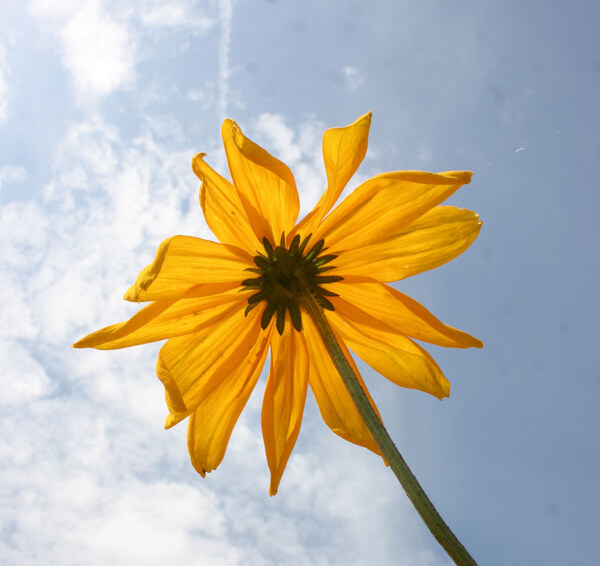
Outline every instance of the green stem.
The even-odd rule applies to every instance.
[[[395,445],[377,414],[371,405],[368,398],[352,368],[348,362],[334,334],[325,317],[323,310],[309,293],[304,293],[302,303],[318,330],[329,354],[365,423],[384,456],[413,504],[433,535],[458,566],[476,566],[476,562],[452,532],[439,514],[413,474]]]

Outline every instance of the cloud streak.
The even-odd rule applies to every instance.
[[[7,82],[8,66],[5,50],[0,43],[0,125],[7,119],[8,113],[8,86]]]
[[[218,106],[219,115],[223,121],[226,117],[229,89],[228,81],[230,72],[229,61],[229,57],[231,45],[231,30],[233,11],[232,0],[220,0],[219,5],[221,32],[219,42],[219,61],[218,84],[219,93]]]

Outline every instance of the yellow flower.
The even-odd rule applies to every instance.
[[[357,371],[348,348],[396,385],[422,390],[441,399],[449,394],[450,384],[432,358],[412,338],[446,347],[481,347],[483,343],[468,334],[440,322],[420,304],[387,284],[444,264],[464,251],[477,237],[481,223],[473,211],[438,205],[471,179],[471,173],[454,171],[436,174],[418,171],[386,172],[363,183],[332,211],[334,204],[365,156],[371,117],[369,112],[347,127],[327,130],[322,140],[328,187],[313,210],[296,225],[300,200],[290,168],[246,137],[234,121],[224,121],[222,131],[232,184],[204,162],[204,154],[195,155],[191,166],[201,180],[200,203],[208,225],[221,243],[188,236],[175,236],[161,243],[153,262],[144,269],[124,297],[127,301],[151,301],[128,321],[93,332],[74,345],[79,348],[116,349],[167,339],[159,354],[156,373],[164,385],[169,413],[164,427],[169,428],[188,417],[188,446],[193,466],[203,476],[221,463],[231,432],[259,377],[270,345],[271,365],[262,407],[262,431],[271,478],[270,493],[275,494],[301,426],[308,385],[314,394],[323,419],[338,436],[381,454],[332,362],[312,320],[302,305],[306,295],[323,308],[349,363]]]

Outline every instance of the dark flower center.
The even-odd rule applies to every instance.
[[[321,255],[325,251],[324,240],[317,241],[306,254],[306,248],[311,235],[307,236],[301,243],[299,234],[294,237],[288,249],[285,245],[285,238],[283,234],[280,245],[274,248],[268,238],[263,238],[264,254],[260,253],[253,258],[257,268],[248,268],[247,270],[257,274],[257,277],[245,280],[241,283],[244,287],[256,289],[258,291],[249,297],[245,315],[264,300],[267,304],[261,319],[261,327],[265,329],[276,313],[276,326],[280,336],[284,331],[285,315],[288,311],[293,326],[298,331],[302,330],[300,307],[303,297],[310,296],[324,309],[334,310],[333,304],[326,297],[338,296],[320,285],[341,281],[343,277],[323,274],[335,267],[327,264],[337,257],[336,255]]]

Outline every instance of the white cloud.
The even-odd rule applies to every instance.
[[[17,166],[0,166],[0,190],[4,184],[7,183],[22,182],[27,176],[27,172],[23,167]]]
[[[213,81],[206,81],[200,89],[190,89],[186,95],[186,99],[192,102],[197,103],[202,110],[212,109],[216,104],[216,97],[215,92],[217,90]]]
[[[164,0],[138,0],[135,10],[142,24],[146,27],[155,29],[170,28],[188,29],[197,33],[203,33],[214,24],[213,18],[208,15],[205,7],[195,2],[187,0],[172,0],[168,2],[164,2]]]
[[[6,76],[8,72],[8,64],[6,60],[6,56],[5,51],[2,45],[0,45],[0,125],[6,120],[8,113],[8,85]]]
[[[238,563],[238,552],[228,544],[225,513],[219,508],[219,500],[206,490],[171,482],[141,483],[133,481],[123,485],[117,497],[102,502],[97,512],[87,521],[78,524],[64,538],[64,544],[74,547],[78,551],[80,563],[96,565],[115,564],[139,564],[158,565],[189,560],[192,555],[195,561],[217,566]]]
[[[111,0],[65,0],[58,2],[51,0],[29,0],[29,11],[38,21],[40,27],[58,40],[62,63],[69,72],[78,102],[85,104],[93,102],[114,92],[131,88],[136,80],[136,67],[143,54],[145,41],[154,41],[153,36],[157,30],[188,31],[194,35],[202,34],[213,25],[213,19],[196,4],[183,0],[166,3],[156,0],[138,0],[133,3],[121,3]]]
[[[358,69],[352,66],[347,66],[342,69],[343,73],[346,83],[346,85],[350,91],[355,91],[364,83],[364,78]]]
[[[49,0],[31,0],[29,7],[31,13],[37,17],[43,29],[47,29],[59,39],[61,47],[63,63],[70,73],[75,90],[80,99],[93,99],[107,95],[116,90],[128,87],[134,81],[135,54],[136,48],[134,39],[131,32],[125,24],[116,19],[101,0],[87,0],[81,1],[67,0],[60,2]]]
[[[0,344],[0,371],[2,375],[14,375],[20,378],[8,380],[3,388],[3,393],[0,405],[4,406],[17,405],[43,397],[51,392],[51,382],[43,367],[22,344],[13,340],[3,340]]]

